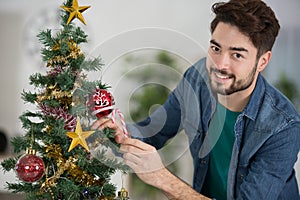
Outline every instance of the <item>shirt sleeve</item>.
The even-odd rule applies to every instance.
[[[203,77],[204,77],[206,59],[204,57],[194,65],[188,68],[184,74],[183,77],[174,90],[169,94],[167,101],[151,115],[144,120],[135,124],[129,125],[127,127],[132,136],[141,140],[159,149],[165,144],[167,140],[173,137],[183,129],[190,139],[192,141],[197,132],[198,127],[201,122],[201,107],[199,99],[200,97],[201,89],[207,91],[202,95],[206,97],[204,105],[201,105],[207,109],[211,95],[208,90],[207,83]]]
[[[179,103],[173,91],[169,96],[165,103],[161,106],[151,115],[144,120],[134,124],[126,125],[132,137],[137,138],[159,149],[164,145],[166,141],[176,135],[180,131],[181,115],[181,111]]]

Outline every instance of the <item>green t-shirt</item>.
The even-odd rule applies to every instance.
[[[220,104],[218,104],[217,109],[210,123],[208,132],[210,144],[212,149],[209,156],[209,166],[202,190],[202,194],[211,198],[215,198],[218,200],[227,200],[227,183],[228,171],[230,163],[233,145],[235,140],[234,127],[237,117],[241,113],[230,111]]]

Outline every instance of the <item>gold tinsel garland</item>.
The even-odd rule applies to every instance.
[[[57,183],[57,179],[59,179],[66,171],[68,175],[68,178],[73,178],[75,182],[77,182],[84,186],[88,187],[89,186],[98,185],[101,187],[104,185],[105,181],[101,180],[85,171],[80,167],[76,165],[78,159],[70,156],[68,159],[64,158],[62,152],[61,146],[57,144],[53,144],[46,147],[46,151],[48,159],[49,158],[53,158],[55,161],[58,169],[54,174],[54,175],[50,177],[46,177],[46,178],[45,182],[41,185],[41,190],[45,192],[50,191],[51,194],[51,187],[55,187]]]
[[[55,85],[51,85],[47,86],[46,91],[38,96],[37,98],[37,102],[40,103],[45,100],[51,100],[55,99],[61,104],[63,108],[67,110],[72,103],[72,91],[62,91],[60,87],[56,84]],[[68,42],[68,47],[70,52],[69,55],[65,56],[56,56],[53,58],[48,60],[47,65],[47,67],[51,67],[54,68],[58,66],[54,66],[57,64],[65,66],[69,65],[69,60],[72,59],[76,60],[79,57],[84,55],[79,46],[72,40],[71,40],[69,41]],[[62,42],[58,42],[53,46],[51,50],[55,51],[59,51],[61,47]]]
[[[75,60],[79,58],[77,57],[84,56],[84,54],[81,50],[79,45],[78,45],[72,40],[71,39],[68,43],[68,47],[70,51],[69,55],[65,56],[59,56],[61,55],[56,56],[53,58],[48,60],[47,65],[48,67],[52,66],[56,64],[67,65],[69,64],[69,59],[73,59]],[[52,48],[53,51],[57,51],[60,50],[61,46],[61,42],[57,42]]]
[[[72,91],[62,91],[59,86],[55,84],[54,86],[52,85],[48,86],[45,93],[40,94],[37,98],[37,102],[40,103],[45,100],[51,100],[55,99],[62,105],[64,109],[68,109],[69,107],[72,103]]]

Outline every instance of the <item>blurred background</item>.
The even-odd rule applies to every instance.
[[[82,50],[89,56],[95,57],[100,55],[104,61],[105,65],[99,74],[89,74],[90,78],[100,79],[112,86],[112,90],[118,107],[124,112],[128,121],[139,120],[154,109],[156,105],[162,103],[167,93],[173,89],[183,73],[189,66],[205,55],[210,40],[209,24],[213,17],[210,6],[217,1],[213,0],[191,0],[187,1],[177,0],[121,0],[99,0],[95,1],[79,0],[79,5],[91,5],[91,8],[83,13],[87,26],[82,25],[76,18],[73,22],[81,26],[88,35],[88,43],[82,46]],[[1,72],[0,77],[0,130],[8,140],[12,137],[22,134],[21,124],[18,119],[19,115],[27,109],[35,109],[29,105],[25,105],[21,99],[21,91],[31,89],[28,78],[32,73],[45,71],[45,65],[42,61],[40,51],[41,46],[36,36],[40,31],[48,28],[55,30],[59,29],[59,6],[63,5],[63,0],[0,0],[0,42],[1,46],[0,61]],[[273,8],[281,24],[281,31],[273,49],[273,56],[271,62],[264,73],[267,79],[287,95],[295,104],[298,109],[300,108],[299,92],[300,78],[300,68],[298,62],[298,58],[300,50],[300,27],[299,18],[300,0],[281,1],[277,0],[265,0],[265,2]],[[185,138],[180,134],[179,139],[173,141],[168,151],[178,151],[176,156],[169,160],[170,167],[176,174],[187,182],[191,184],[192,170],[192,164]],[[134,183],[134,177],[129,176],[126,186],[136,199],[142,199],[137,192],[139,183]],[[15,181],[14,173],[4,174],[0,172],[0,193],[7,193],[4,187],[5,181]],[[9,144],[5,145],[5,140],[1,137],[1,159],[11,154],[11,148]],[[120,175],[116,175],[113,180],[120,188],[121,182]],[[296,171],[300,171],[299,161],[296,165]],[[155,196],[155,191],[151,199],[163,199]],[[151,97],[144,95],[152,93]],[[141,112],[143,107],[148,109]]]

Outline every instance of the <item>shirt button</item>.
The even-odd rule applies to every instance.
[[[243,180],[244,180],[244,175],[240,175],[240,179]]]
[[[206,164],[206,160],[201,160],[201,164]]]

